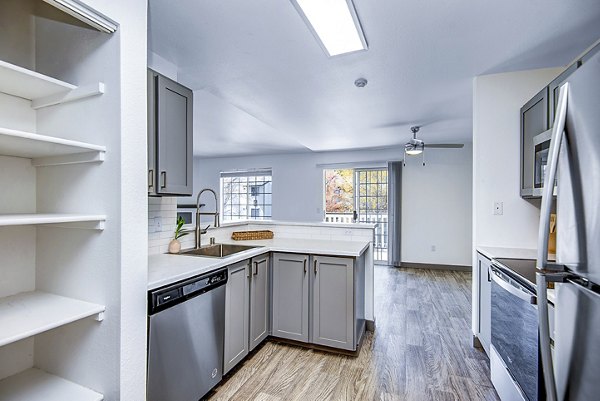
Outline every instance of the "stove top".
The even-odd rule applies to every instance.
[[[499,258],[494,260],[512,272],[516,275],[515,280],[523,281],[534,289],[536,288],[536,264],[537,264],[535,259],[517,259]]]

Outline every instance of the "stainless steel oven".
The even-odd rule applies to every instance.
[[[490,360],[492,381],[502,401],[535,401],[545,399],[543,385],[541,364],[539,354],[538,320],[536,291],[534,286],[512,271],[494,260],[490,268],[490,274],[492,279],[491,300],[491,341]]]

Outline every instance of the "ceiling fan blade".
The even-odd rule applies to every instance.
[[[441,119],[430,119],[428,120],[414,120],[398,121],[394,121],[377,125],[372,127],[378,129],[387,128],[408,127],[413,126],[426,127],[444,121]]]
[[[464,146],[464,144],[427,144],[427,142],[424,146],[427,148],[463,148]]]

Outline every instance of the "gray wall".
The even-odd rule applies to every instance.
[[[431,150],[426,152],[426,166],[422,166],[420,157],[409,158],[403,172],[403,203],[402,258],[404,262],[470,265],[471,219],[472,147],[468,145],[462,150]],[[261,168],[273,168],[273,219],[283,221],[323,221],[323,168],[316,165],[330,163],[355,163],[357,168],[379,164],[384,167],[387,160],[398,160],[402,158],[402,149],[396,149],[268,155],[224,158],[195,158],[194,169],[194,193],[205,187],[219,189],[219,172],[238,169]],[[208,196],[205,200],[209,209],[213,207]],[[436,251],[431,251],[432,244],[436,246]],[[184,198],[179,202],[188,202]]]

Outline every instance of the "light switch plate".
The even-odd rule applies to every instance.
[[[494,215],[503,215],[503,202],[499,202],[498,201],[494,202]]]

